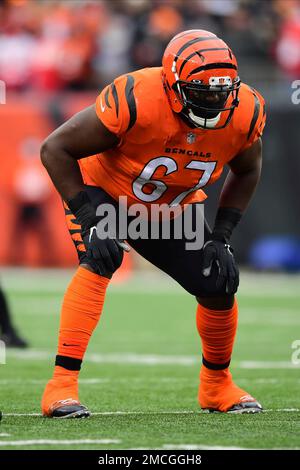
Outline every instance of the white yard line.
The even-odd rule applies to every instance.
[[[0,447],[17,447],[39,445],[54,445],[58,446],[62,445],[66,446],[71,445],[98,445],[119,444],[123,441],[115,439],[87,439],[69,440],[39,439],[33,439],[29,440],[22,440],[0,441]],[[222,446],[214,445],[212,446],[200,443],[198,444],[165,444],[161,447],[155,447],[155,450],[263,450],[259,448],[252,448],[233,446]],[[270,450],[299,450],[299,446],[294,448],[273,448]],[[154,450],[154,448],[144,448],[139,448],[127,449],[130,450]]]
[[[44,292],[56,292],[61,295],[65,288],[69,283],[72,276],[75,272],[77,268],[69,269],[46,269],[14,268],[7,268],[1,267],[1,280],[5,288],[14,291],[22,292],[30,290],[38,293],[42,283]],[[268,273],[252,272],[241,270],[241,279],[239,291],[241,295],[260,297],[270,296],[275,297],[291,297],[300,299],[299,290],[299,274],[288,275],[283,273]],[[149,293],[149,286],[153,287],[156,292],[172,295],[175,293],[186,295],[185,291],[180,287],[166,275],[157,269],[153,269],[138,270],[127,282],[119,283],[113,281],[109,289],[110,293]]]
[[[29,440],[7,441],[0,441],[0,446],[5,447],[13,447],[39,445],[95,445],[120,444],[122,441],[112,440],[94,440],[90,439],[80,440],[46,440]],[[144,447],[140,448],[126,449],[129,450],[199,450],[264,450],[264,448],[252,448],[232,446],[211,446],[203,444],[185,444],[181,445],[175,444],[166,444],[161,447],[149,448]],[[294,448],[274,448],[270,449],[265,448],[265,450],[299,450],[299,446]]]
[[[279,306],[270,305],[270,306],[264,308],[264,313],[263,318],[261,312],[259,312],[253,308],[243,307],[240,309],[239,320],[239,325],[258,325],[262,327],[275,326],[300,326],[300,319],[298,314],[299,308],[283,308]],[[299,305],[300,307],[300,300]]]
[[[100,439],[96,440],[90,439],[66,440],[39,439],[34,440],[26,440],[4,441],[0,440],[0,446],[4,447],[7,446],[20,446],[43,445],[75,445],[80,444],[84,445],[95,444],[100,444],[104,445],[109,444],[120,444],[122,441],[115,439]]]
[[[249,450],[250,448],[231,446],[219,446],[217,445],[213,446],[202,444],[184,444],[180,445],[176,444],[167,444],[163,445],[162,449],[169,450]]]
[[[87,362],[113,364],[123,364],[146,365],[150,366],[155,365],[176,365],[187,366],[200,365],[200,356],[176,355],[160,355],[156,354],[150,355],[146,354],[126,353],[119,354],[119,353],[104,354],[96,353],[91,353],[86,355],[85,360]],[[238,361],[233,363],[233,368],[248,369],[299,369],[300,365],[295,365],[289,361]],[[25,351],[13,350],[8,350],[7,354],[8,362],[10,358],[14,358],[22,360],[51,360],[54,356],[54,352],[42,350],[35,350],[30,350]]]
[[[280,306],[276,306],[273,304],[268,306],[264,306],[264,316],[262,317],[261,312],[254,308],[244,307],[240,308],[239,323],[241,325],[259,325],[262,327],[268,327],[271,325],[276,327],[281,326],[300,326],[300,319],[298,313],[299,308],[295,307],[293,308],[283,308]],[[45,298],[26,299],[26,309],[23,308],[24,304],[24,299],[20,297],[21,298],[14,299],[14,308],[18,311],[20,311],[22,316],[27,316],[34,317],[42,315],[43,316],[49,316],[59,318],[59,314],[61,306],[61,300],[56,301],[51,303],[51,309],[49,309],[49,300]],[[195,305],[191,310],[195,309]],[[300,308],[300,299],[299,301],[299,306]]]
[[[151,383],[159,384],[164,383],[180,383],[187,382],[193,384],[198,381],[196,378],[192,379],[188,377],[132,377],[128,378],[125,377],[121,378],[97,378],[79,379],[79,383],[82,385],[95,385],[119,383],[129,384],[127,382],[140,384]],[[279,384],[286,385],[286,382],[296,384],[300,384],[300,379],[295,379],[291,377],[285,378],[245,378],[241,377],[236,381],[239,383],[271,384]],[[29,386],[34,385],[45,385],[48,379],[23,379],[0,379],[0,386],[15,385]]]
[[[173,450],[299,450],[300,448],[299,447],[291,448],[249,448],[245,447],[227,446],[220,446],[216,445],[212,446],[204,444],[185,444],[181,445],[175,444],[166,444],[160,449]]]
[[[300,365],[296,365],[289,361],[240,361],[233,365],[234,368],[249,369],[298,369],[299,371]]]
[[[0,379],[0,386],[11,385],[45,385],[48,379]],[[106,383],[110,383],[114,381],[114,379],[106,378],[90,378],[88,379],[80,379],[79,382],[80,384],[89,385],[94,385]],[[128,383],[128,379],[116,379],[116,381],[123,381],[127,383]],[[142,381],[141,377],[139,380]],[[133,381],[135,380],[134,378]]]
[[[172,414],[177,415],[198,414],[202,411],[198,412],[189,410],[185,410],[177,411],[172,410],[170,411],[117,411],[92,412],[93,416],[127,415],[147,415],[160,414],[165,415]],[[20,417],[24,416],[25,417],[42,417],[41,413],[3,413],[3,417],[7,416]]]
[[[154,410],[155,411],[111,411],[95,412],[91,412],[92,416],[121,416],[140,415],[144,416],[161,415],[191,415],[200,416],[208,413],[201,410],[197,411],[185,410],[171,410],[167,411],[167,410],[158,411]],[[2,417],[42,417],[41,413],[4,413]],[[296,408],[285,408],[281,409],[267,409],[263,410],[264,413],[275,412],[283,412],[290,413],[299,412],[300,409]]]
[[[3,418],[8,416],[17,417],[42,417],[41,413],[3,413],[2,412]]]
[[[299,412],[300,410],[300,409],[296,408],[285,408],[281,409],[271,409],[263,410],[266,412]]]

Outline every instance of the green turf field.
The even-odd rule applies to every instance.
[[[93,416],[87,420],[55,420],[41,418],[39,405],[42,390],[51,373],[56,346],[60,303],[71,272],[6,270],[1,275],[18,326],[31,344],[31,349],[24,351],[11,350],[7,353],[7,365],[0,365],[0,407],[4,413],[0,428],[0,449],[166,449],[247,448],[300,448],[300,365],[293,365],[291,361],[293,340],[300,340],[300,277],[271,276],[242,274],[239,298],[240,319],[232,369],[236,382],[259,400],[267,411],[258,415],[241,415],[207,414],[200,411],[197,402],[197,391],[201,352],[199,340],[195,325],[195,301],[172,282],[155,274],[139,275],[125,284],[110,286],[101,322],[91,342],[81,376],[81,401],[91,409]]]

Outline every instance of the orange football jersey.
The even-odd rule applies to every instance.
[[[96,112],[105,127],[120,138],[118,146],[108,151],[80,160],[81,169],[85,183],[101,187],[115,199],[122,195],[127,195],[129,204],[138,202],[146,204],[157,203],[166,203],[170,205],[184,204],[203,201],[206,197],[202,189],[207,185],[214,183],[221,175],[224,165],[241,152],[252,145],[262,134],[265,123],[265,109],[264,100],[258,92],[245,84],[241,85],[239,96],[240,102],[233,114],[232,120],[225,128],[216,130],[191,128],[175,113],[171,109],[162,83],[162,67],[142,69],[119,77],[101,92],[96,101]],[[226,118],[223,113],[221,120]]]

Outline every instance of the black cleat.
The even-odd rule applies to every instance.
[[[83,405],[79,403],[74,403],[72,404],[65,404],[61,406],[56,407],[49,416],[55,418],[65,419],[70,418],[88,418],[91,414],[89,410]]]
[[[227,412],[227,413],[238,414],[250,414],[259,413],[263,411],[263,409],[259,402],[255,401],[251,402],[242,402],[236,405],[233,405]]]
[[[5,343],[6,347],[23,348],[27,348],[28,344],[26,340],[19,336],[16,331],[12,330],[12,331],[2,335],[1,340]]]
[[[237,414],[251,414],[263,412],[263,409],[259,402],[255,401],[250,401],[248,402],[242,402],[238,404],[234,405],[224,413]],[[209,409],[208,411],[211,413],[221,413],[223,412],[216,409]]]

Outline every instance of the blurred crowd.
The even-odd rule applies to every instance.
[[[198,28],[211,30],[226,40],[234,50],[242,66],[247,67],[255,75],[266,68],[289,78],[300,78],[300,0],[100,0],[96,1],[12,0],[0,0],[0,78],[5,81],[8,88],[13,90],[36,89],[43,91],[54,91],[68,89],[97,89],[117,75],[137,68],[160,65],[162,53],[170,38],[181,30]],[[261,66],[255,67],[258,62]]]

